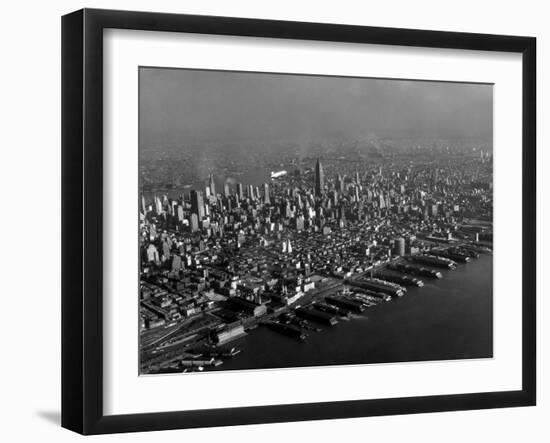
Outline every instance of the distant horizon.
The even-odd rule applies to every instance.
[[[364,141],[371,139],[480,139],[492,143],[493,118],[492,114],[493,88],[490,84],[327,76],[141,67],[139,71],[140,137],[140,152],[144,154],[161,149],[176,149],[183,145],[200,145],[206,143],[254,143],[261,142],[312,143],[325,140]]]
[[[271,139],[267,139],[258,137],[252,137],[232,140],[228,140],[223,137],[188,141],[159,144],[150,144],[149,147],[172,149],[183,147],[200,147],[209,144],[224,144],[228,145],[239,144],[265,143],[270,145],[277,144],[283,145],[296,144],[312,144],[330,141],[337,141],[349,143],[367,143],[371,141],[389,141],[406,140],[432,142],[436,141],[440,142],[445,141],[474,140],[492,144],[492,136],[474,136],[462,135],[443,137],[436,135],[420,135],[416,136],[412,134],[407,135],[403,134],[376,134],[372,133],[367,136],[355,138],[335,137],[323,137],[307,139],[298,137],[285,139],[281,137]]]

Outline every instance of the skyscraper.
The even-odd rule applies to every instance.
[[[304,218],[301,214],[300,216],[296,217],[294,221],[295,226],[294,226],[297,231],[302,231],[304,228]]]
[[[204,203],[201,191],[191,190],[190,194],[191,200],[191,212],[197,215],[198,220],[202,220],[205,214]]]
[[[338,174],[336,182],[336,189],[341,193],[345,192],[344,191],[344,178],[339,174]]]
[[[269,188],[269,184],[268,183],[264,183],[264,204],[269,204],[270,202]]]
[[[399,237],[394,240],[394,254],[397,256],[404,256],[405,254],[405,240],[403,237]]]
[[[319,159],[318,158],[315,168],[315,195],[318,196],[322,196],[324,191],[324,171]]]
[[[157,214],[161,214],[163,212],[163,208],[162,203],[159,197],[155,196],[154,199],[155,205],[155,209]]]
[[[197,214],[193,213],[192,212],[190,219],[190,228],[191,232],[195,232],[199,230],[198,219]]]
[[[284,200],[281,205],[281,212],[282,216],[286,218],[290,217],[290,211],[291,213],[290,206],[288,200]]]
[[[142,194],[141,196],[141,206],[142,212],[143,214],[147,214],[147,209],[144,196]]]
[[[210,192],[212,196],[216,197],[216,192],[214,178],[212,174],[210,174],[209,182]]]
[[[355,185],[354,190],[354,197],[356,202],[358,202],[360,199],[359,185]]]
[[[242,200],[244,197],[243,187],[242,183],[238,183],[237,186],[237,194],[240,200]]]
[[[158,262],[159,260],[159,256],[157,248],[152,244],[149,244],[146,251],[147,256],[147,260],[150,262]]]
[[[381,193],[379,196],[379,208],[381,209],[386,208],[386,202],[383,195]]]

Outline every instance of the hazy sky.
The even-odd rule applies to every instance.
[[[187,142],[289,139],[314,140],[330,137],[360,138],[367,134],[381,137],[392,136],[458,137],[463,136],[492,137],[492,86],[475,84],[290,75],[175,69],[140,68],[140,144],[142,149],[183,144]]]

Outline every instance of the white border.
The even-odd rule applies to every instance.
[[[521,55],[515,54],[332,43],[119,30],[106,30],[104,34],[104,332],[104,414],[119,414],[243,406],[494,391],[521,389],[521,278],[518,266],[521,255]],[[154,377],[137,377],[137,274],[138,252],[136,239],[138,116],[138,65],[155,66],[400,78],[486,82],[494,84],[494,183],[495,245],[494,268],[494,359],[271,370],[218,372]]]

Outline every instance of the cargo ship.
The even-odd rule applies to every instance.
[[[271,321],[270,322],[266,322],[266,324],[269,328],[282,334],[299,340],[305,340],[306,336],[301,329],[293,325]]]
[[[404,275],[400,275],[383,272],[379,272],[375,274],[377,278],[402,285],[408,286],[412,286],[423,287],[425,282],[417,278]]]
[[[370,290],[360,288],[356,288],[355,295],[357,297],[371,301],[389,301],[391,300],[391,296],[385,293],[372,291]]]
[[[431,255],[442,258],[447,258],[454,261],[462,263],[466,263],[470,261],[470,257],[466,254],[458,252],[453,252],[449,249],[445,250],[435,249],[430,251]]]
[[[353,312],[360,313],[364,311],[364,306],[362,302],[342,297],[328,296],[324,298],[328,304],[341,308],[346,309]]]
[[[455,253],[460,253],[465,255],[471,258],[478,259],[479,257],[479,253],[473,250],[461,247],[454,247],[449,249],[450,252]]]
[[[227,358],[233,358],[240,354],[242,349],[233,347],[231,349],[226,352],[223,352],[221,355],[222,357]]]
[[[482,246],[482,245],[468,243],[461,246],[463,247],[461,248],[474,251],[478,253],[492,253],[492,249],[486,246]]]
[[[296,310],[296,315],[303,318],[321,323],[329,326],[333,326],[338,323],[338,321],[335,316],[325,312],[317,310],[312,307],[304,308],[306,307],[301,307]]]
[[[179,363],[180,366],[185,368],[186,367],[190,367],[197,368],[206,366],[210,366],[215,367],[219,366],[224,363],[223,362],[222,360],[212,358],[208,360],[181,360]]]
[[[232,347],[228,349],[211,347],[209,346],[202,346],[197,348],[194,348],[192,352],[187,353],[191,358],[197,359],[200,357],[228,358],[233,358],[239,354],[240,354],[241,350],[240,348]]]
[[[347,309],[333,305],[323,303],[319,302],[317,302],[313,304],[314,308],[321,311],[340,316],[345,317],[349,316],[351,312]]]
[[[406,289],[398,284],[387,281],[374,278],[361,278],[347,281],[347,284],[358,287],[362,289],[370,290],[374,292],[381,292],[389,295],[393,297],[397,297],[402,296],[406,293]]]
[[[391,300],[391,296],[387,295],[388,294],[383,294],[385,298],[375,297],[377,296],[370,295],[363,291],[357,291],[353,294],[353,298],[363,303],[367,307],[374,306],[381,302],[383,300],[387,301]]]
[[[410,260],[417,263],[425,264],[431,266],[452,270],[456,269],[457,263],[449,258],[443,257],[433,256],[435,255],[424,254],[426,255],[414,255],[410,257]]]
[[[406,274],[413,275],[417,275],[430,278],[437,279],[443,278],[441,272],[429,268],[403,263],[392,263],[388,265],[389,269],[395,270]]]

